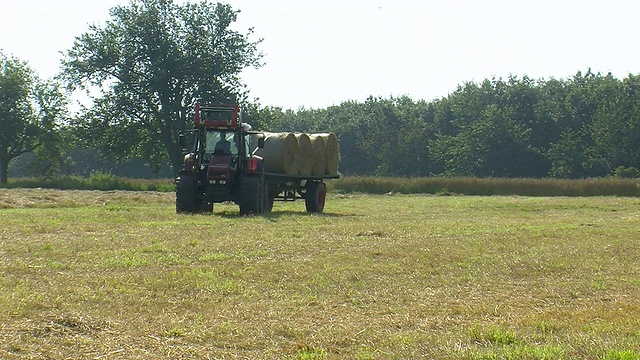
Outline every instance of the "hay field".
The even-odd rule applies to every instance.
[[[293,359],[638,359],[640,355],[640,199],[631,197],[491,197],[399,195],[330,195],[323,216],[304,213],[304,202],[276,203],[273,215],[239,218],[237,206],[217,204],[213,215],[175,215],[172,193],[0,189],[0,359],[206,359],[210,358]]]

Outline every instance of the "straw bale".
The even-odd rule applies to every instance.
[[[298,162],[297,166],[298,170],[298,174],[304,176],[310,176],[312,172],[312,164],[311,160],[312,150],[312,146],[311,141],[308,134],[302,133],[295,133],[296,138],[298,142],[298,154],[297,158]]]
[[[321,176],[325,174],[326,168],[326,147],[324,138],[318,134],[310,134],[310,139],[312,147],[311,157],[312,171],[312,175],[317,176]]]
[[[285,132],[281,133],[271,133],[267,132],[265,135],[264,147],[258,150],[256,154],[263,157],[266,172],[290,175],[297,175],[298,171],[297,167],[298,163],[298,142],[294,134]]]
[[[325,175],[338,175],[338,166],[340,158],[339,149],[338,139],[334,133],[320,133],[315,135],[322,137],[325,141],[325,156],[326,162]]]

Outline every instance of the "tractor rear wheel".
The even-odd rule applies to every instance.
[[[200,205],[196,191],[196,186],[195,179],[190,175],[180,175],[177,180],[176,189],[176,213],[196,213],[199,209]]]
[[[306,183],[306,188],[305,203],[307,212],[322,213],[324,208],[326,197],[326,185],[322,181],[318,182],[310,182],[312,181]]]

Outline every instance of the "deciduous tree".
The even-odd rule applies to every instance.
[[[8,169],[10,161],[23,154],[37,150],[43,156],[49,158],[51,166],[56,167],[61,157],[55,155],[55,149],[60,149],[61,140],[58,135],[58,128],[66,113],[66,100],[58,85],[53,81],[44,81],[40,80],[26,62],[13,57],[7,56],[0,52],[0,184],[6,184],[8,180]]]
[[[262,55],[257,48],[260,40],[250,41],[251,28],[245,35],[231,29],[239,12],[226,4],[214,4],[207,2],[178,4],[172,0],[133,0],[126,6],[117,6],[110,10],[111,18],[104,26],[92,25],[87,32],[79,36],[63,60],[63,75],[75,89],[96,86],[102,91],[91,108],[80,118],[80,123],[95,144],[103,146],[106,153],[120,159],[140,156],[156,164],[162,159],[169,159],[174,169],[180,168],[182,161],[177,136],[178,132],[188,127],[195,103],[199,101],[214,103],[238,102],[246,97],[246,91],[239,77],[240,72],[247,67],[259,67]]]

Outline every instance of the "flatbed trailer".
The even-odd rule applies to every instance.
[[[272,173],[264,173],[266,198],[265,211],[271,211],[274,201],[294,201],[298,199],[305,199],[306,211],[321,213],[323,210],[326,197],[326,185],[323,180],[334,179],[338,179],[340,175],[327,175],[317,176],[311,175],[307,176],[299,175],[291,175]]]

